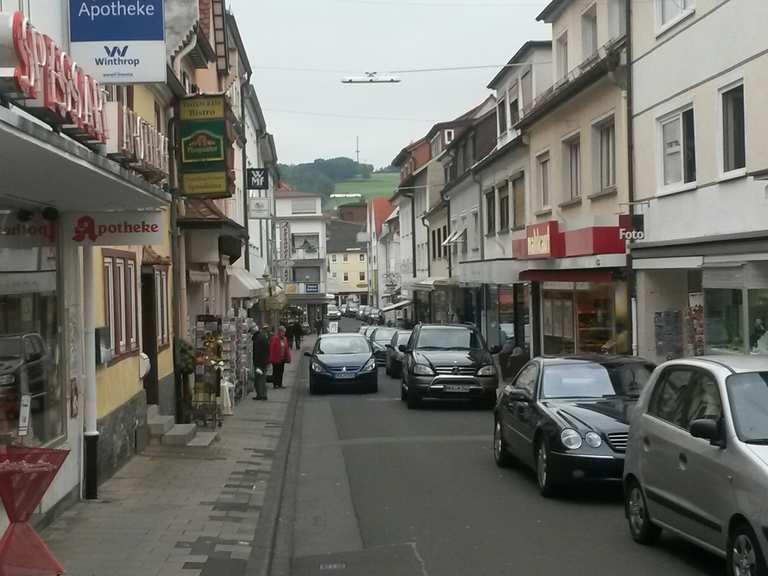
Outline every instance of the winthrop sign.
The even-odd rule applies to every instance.
[[[104,83],[124,84],[159,82],[166,82],[166,58],[164,0],[69,0],[70,44],[72,54],[91,69],[96,77]]]
[[[20,12],[10,13],[0,13],[0,92],[35,116],[52,125],[59,127],[70,136],[87,145],[106,143],[107,133],[104,108],[104,95],[99,82],[82,68],[49,37],[38,31]]]

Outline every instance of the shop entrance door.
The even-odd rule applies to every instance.
[[[158,359],[158,346],[156,298],[156,287],[154,271],[147,273],[143,273],[141,277],[142,291],[142,319],[143,351],[149,357],[150,365],[150,370],[144,378],[143,383],[147,398],[147,403],[159,405],[159,387],[157,363]]]

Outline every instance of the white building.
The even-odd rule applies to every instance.
[[[633,265],[636,272],[639,354],[655,360],[709,351],[756,353],[768,352],[763,326],[768,320],[768,234],[766,182],[760,180],[768,171],[768,144],[763,128],[768,125],[768,113],[763,103],[768,82],[768,39],[763,28],[768,16],[768,3],[749,0],[689,0],[633,3],[633,111],[636,213],[644,215],[644,239],[632,244]]]

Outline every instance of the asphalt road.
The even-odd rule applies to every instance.
[[[532,473],[522,469],[499,470],[493,462],[491,448],[492,412],[471,406],[433,406],[410,412],[399,398],[399,383],[385,376],[380,369],[378,395],[331,395],[311,398],[306,390],[300,390],[299,460],[294,505],[292,574],[299,576],[317,575],[364,576],[412,576],[589,575],[655,576],[722,575],[724,562],[668,534],[653,548],[638,546],[629,537],[623,515],[621,489],[603,486],[582,490],[563,498],[548,501],[539,495]],[[342,331],[357,331],[357,322],[342,320]]]

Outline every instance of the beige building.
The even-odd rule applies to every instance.
[[[365,242],[361,242],[359,236],[365,229],[364,225],[358,223],[336,220],[328,223],[327,230],[327,264],[328,292],[335,295],[338,302],[344,302],[350,297],[357,297],[360,304],[366,304],[369,291],[369,265]]]

